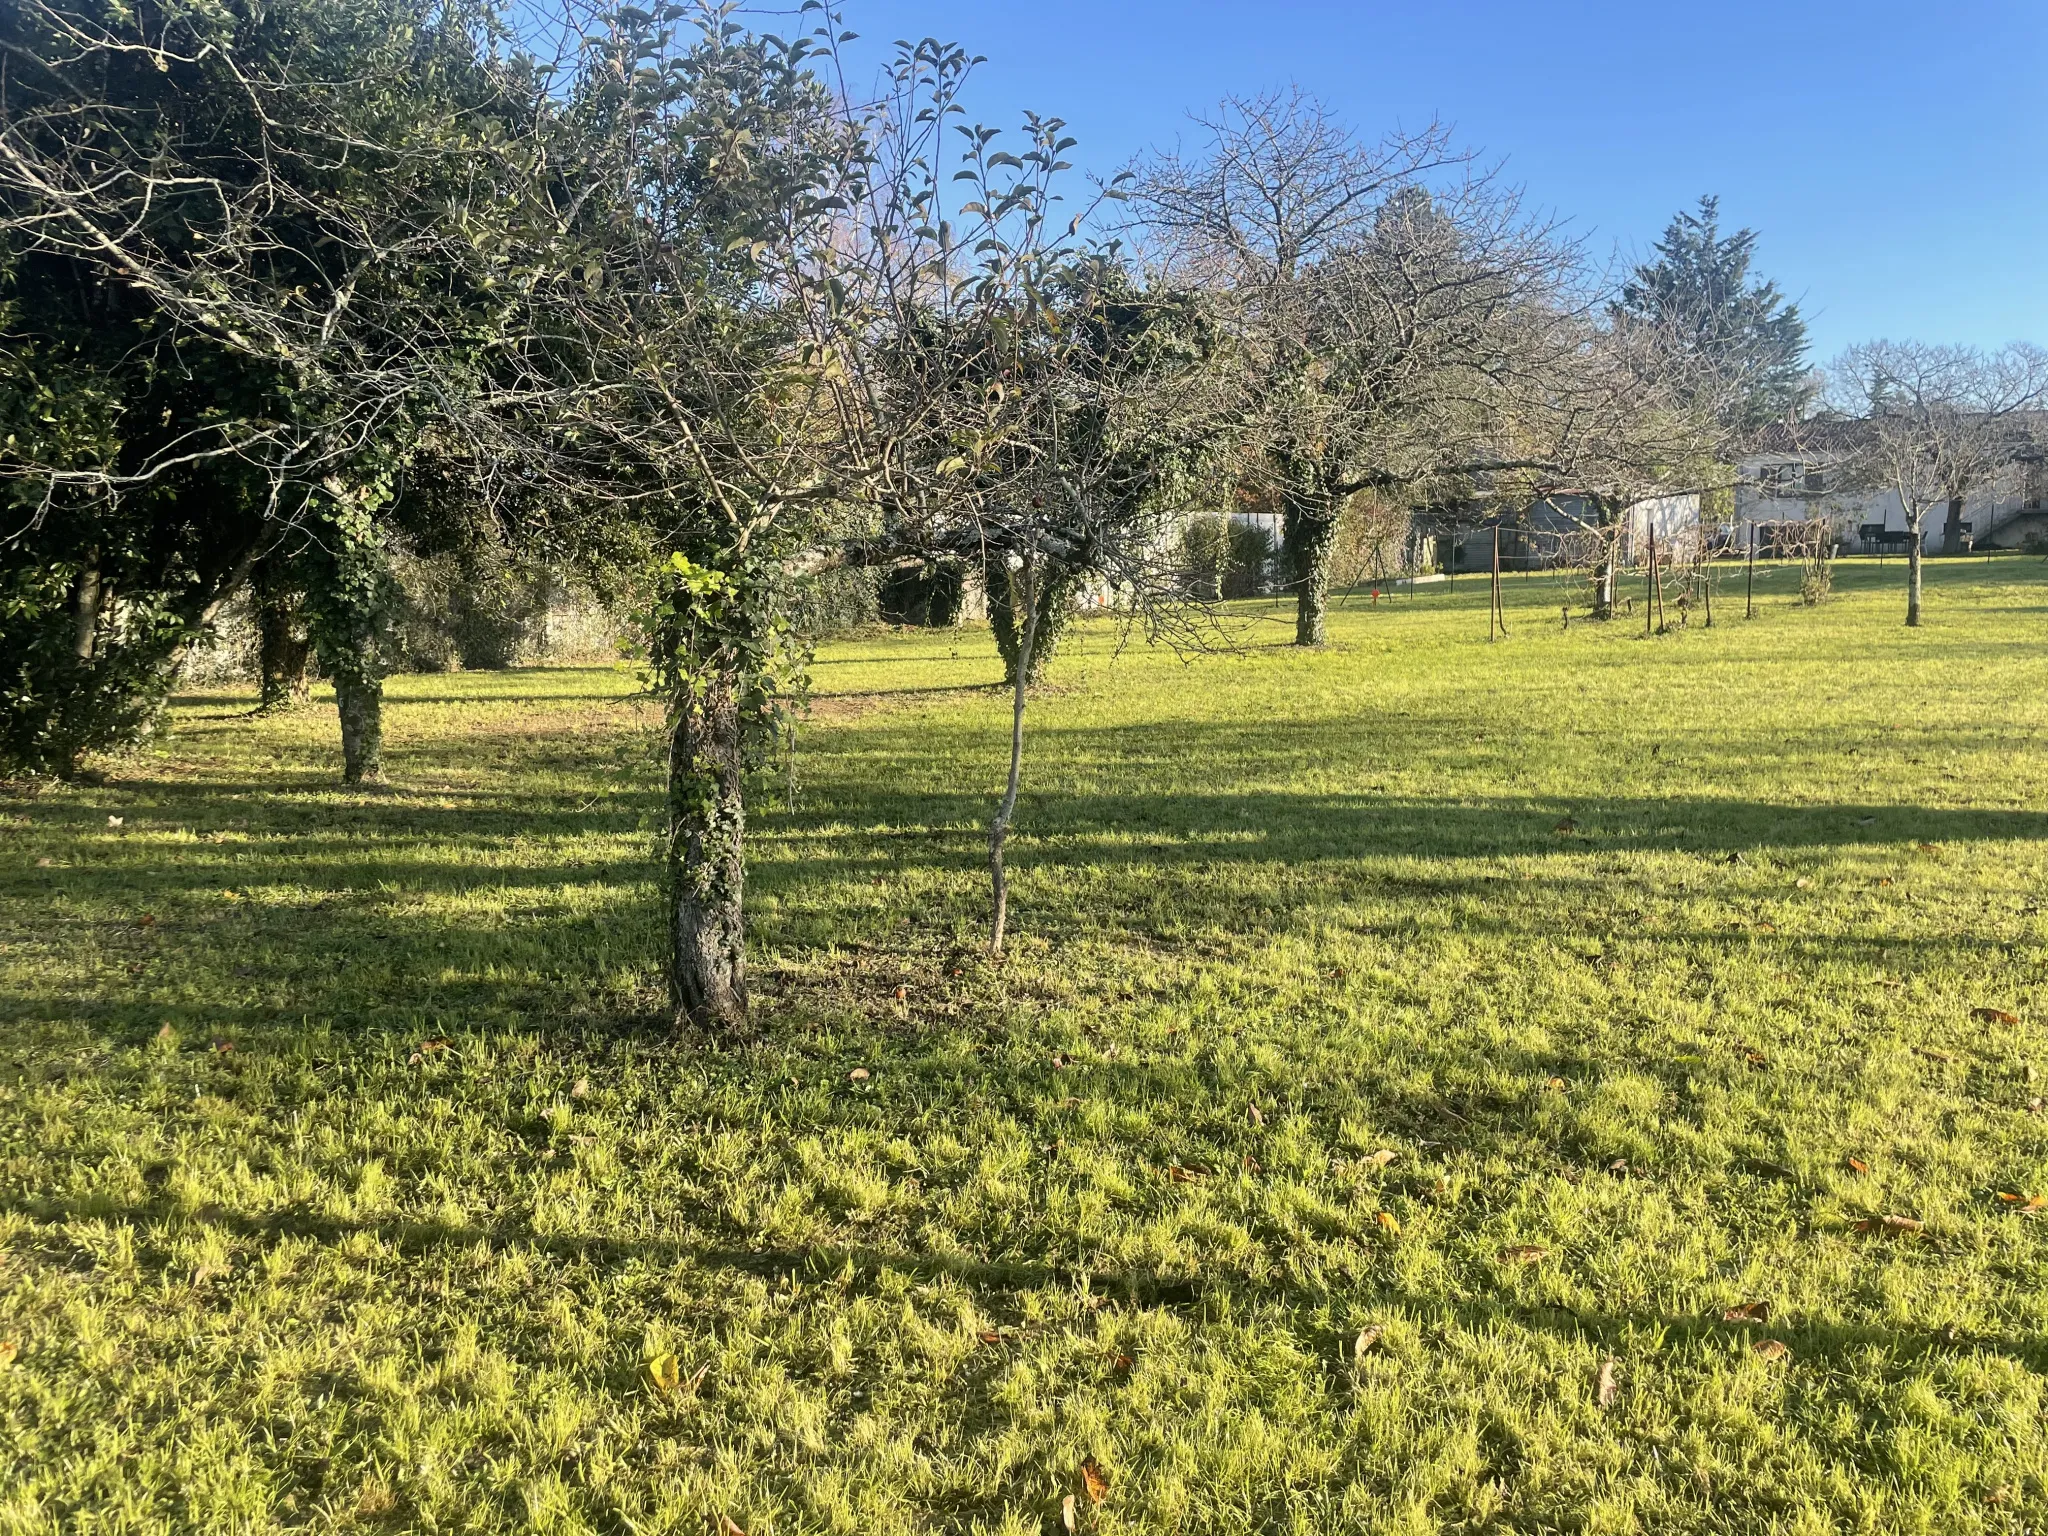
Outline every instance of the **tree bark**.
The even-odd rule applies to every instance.
[[[343,781],[348,784],[382,781],[381,738],[381,679],[354,669],[336,674],[334,684],[343,750]]]
[[[279,709],[291,703],[304,701],[308,692],[306,673],[310,642],[299,629],[297,612],[289,594],[281,591],[263,592],[258,604],[260,694],[259,709],[265,711]]]
[[[97,633],[102,604],[101,579],[98,551],[88,554],[74,585],[74,611],[75,623],[73,649],[76,660],[81,663],[90,663],[95,656]]]
[[[1908,601],[1905,623],[1907,627],[1919,627],[1921,623],[1923,540],[1921,519],[1915,517],[1909,524],[1912,537],[1908,547]]]
[[[1610,505],[1603,498],[1599,503],[1596,520],[1597,538],[1594,578],[1593,618],[1607,621],[1613,617],[1617,599],[1617,554],[1615,529],[1616,519]]]
[[[991,954],[999,958],[1003,952],[1007,924],[1008,886],[1004,857],[1007,838],[1020,791],[1022,750],[1029,677],[1035,657],[1041,605],[1037,602],[1038,570],[1029,560],[1019,575],[1027,618],[1019,638],[1020,664],[1013,669],[1010,755],[1007,784],[990,829],[990,867],[992,887]]]
[[[1283,507],[1283,548],[1297,600],[1296,646],[1319,647],[1326,643],[1326,620],[1331,569],[1340,505],[1337,499],[1321,492],[1289,493]]]
[[[750,1011],[745,977],[743,911],[744,745],[735,684],[723,677],[710,684],[703,695],[680,704],[671,728],[668,785],[667,879],[671,921],[670,993],[675,1024],[714,1030],[730,1037],[746,1033]]]

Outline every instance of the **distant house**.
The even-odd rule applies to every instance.
[[[1832,525],[1844,553],[1904,553],[1912,541],[1907,517],[1897,492],[1849,489],[1844,467],[1868,435],[1868,424],[1854,420],[1820,420],[1773,432],[1737,464],[1734,541],[1745,548],[1755,528],[1761,547],[1769,548],[1773,525],[1822,519]],[[1972,548],[2012,548],[2048,541],[2048,458],[2039,447],[2021,447],[1997,476],[1957,505],[1929,512],[1922,529],[1923,554],[1960,553]]]
[[[1498,533],[1501,569],[1520,571],[1591,565],[1598,540],[1590,531],[1598,524],[1595,510],[1584,496],[1562,493],[1543,497],[1523,507],[1505,511],[1471,503],[1418,514],[1418,520],[1435,538],[1435,560],[1440,569],[1455,572],[1490,570]],[[1699,531],[1701,498],[1695,493],[1643,499],[1626,509],[1620,556],[1631,564],[1646,552],[1652,533],[1663,551],[1687,546]]]

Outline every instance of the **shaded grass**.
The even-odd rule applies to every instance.
[[[1050,1529],[1090,1455],[1111,1480],[1097,1531],[2025,1531],[2048,1519],[2048,1242],[2000,1193],[2048,1193],[2040,1025],[2045,571],[2036,561],[1932,562],[1927,630],[1900,629],[1896,570],[1847,567],[1836,603],[1803,611],[1778,571],[1749,624],[1724,586],[1717,628],[1642,641],[1630,625],[1560,627],[1549,578],[1509,579],[1510,641],[1486,644],[1483,582],[1339,611],[1324,654],[1265,643],[1184,665],[1083,625],[1034,711],[1013,897],[1024,940],[1001,968],[979,960],[982,836],[1004,745],[992,650],[976,631],[879,636],[829,649],[796,783],[763,786],[749,876],[766,1045],[721,1053],[659,1034],[651,730],[624,671],[565,670],[393,680],[386,790],[336,787],[326,710],[251,722],[232,693],[182,701],[176,733],[102,785],[10,801],[0,882],[0,1335],[20,1348],[0,1380],[0,1530],[420,1529],[889,1531]],[[683,1387],[659,1391],[644,1367],[672,1352]],[[1904,1236],[1857,1230],[1887,1213],[1925,1224]]]

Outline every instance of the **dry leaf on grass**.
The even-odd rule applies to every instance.
[[[719,1518],[718,1536],[747,1536],[747,1532],[728,1516],[721,1514]]]
[[[646,1376],[650,1385],[663,1394],[674,1394],[681,1385],[680,1361],[673,1353],[662,1353],[650,1360],[645,1367]]]
[[[1618,1394],[1617,1362],[1614,1356],[1607,1356],[1602,1361],[1596,1385],[1595,1399],[1598,1406],[1603,1409],[1611,1407]]]
[[[1854,1156],[1846,1156],[1845,1165],[1851,1172],[1861,1175],[1868,1173],[1868,1166],[1865,1161]]]
[[[1527,1265],[1537,1263],[1548,1255],[1547,1248],[1537,1245],[1516,1245],[1501,1249],[1499,1256],[1500,1260],[1505,1263]]]
[[[1987,1006],[1981,1006],[1971,1009],[1971,1017],[1981,1022],[2009,1025],[2017,1025],[2021,1022],[2018,1016],[2003,1009]]]
[[[587,1077],[581,1077],[575,1081],[569,1090],[569,1097],[573,1099],[582,1099],[587,1097],[590,1091],[590,1085]]]
[[[1997,1198],[2001,1202],[2025,1211],[2038,1211],[2048,1207],[2048,1196],[2037,1194],[2031,1195],[2009,1192],[1999,1192]]]
[[[1204,1175],[1198,1170],[1175,1162],[1166,1168],[1165,1175],[1169,1182],[1188,1184],[1198,1183]]]
[[[1723,1321],[1732,1323],[1741,1322],[1755,1322],[1760,1323],[1768,1321],[1771,1313],[1771,1304],[1767,1301],[1756,1301],[1738,1305],[1723,1311]]]
[[[1119,1373],[1127,1373],[1133,1369],[1134,1362],[1131,1356],[1118,1352],[1111,1361],[1111,1369]]]
[[[1775,1362],[1789,1359],[1792,1354],[1790,1347],[1782,1341],[1772,1338],[1756,1341],[1751,1347],[1754,1353],[1765,1360]]]
[[[1063,1529],[1071,1535],[1078,1531],[1077,1503],[1075,1496],[1070,1494],[1063,1498],[1061,1508],[1061,1520]]]
[[[848,1075],[849,1081],[856,1084],[866,1083],[870,1078],[869,1070],[861,1066],[851,1070]]]
[[[1262,1127],[1265,1123],[1263,1115],[1256,1103],[1248,1105],[1247,1112],[1247,1118],[1250,1125],[1254,1127]]]
[[[11,1367],[19,1356],[19,1341],[12,1339],[0,1340],[0,1369],[5,1369]]]
[[[1390,1235],[1398,1236],[1400,1231],[1400,1225],[1397,1219],[1392,1213],[1383,1210],[1376,1213],[1375,1220],[1376,1224]]]
[[[978,1341],[985,1345],[1000,1345],[1003,1341],[1002,1336],[999,1332],[991,1330],[982,1330],[977,1335]]]
[[[1365,1164],[1378,1168],[1384,1168],[1398,1157],[1398,1153],[1391,1149],[1381,1148],[1363,1160]]]
[[[1381,1339],[1383,1331],[1379,1325],[1373,1325],[1359,1331],[1354,1340],[1352,1351],[1354,1363],[1358,1363],[1377,1346]]]
[[[1879,1217],[1870,1217],[1857,1222],[1854,1229],[1860,1232],[1887,1232],[1897,1234],[1915,1234],[1924,1231],[1924,1223],[1917,1219],[1900,1215],[1889,1214]]]
[[[1109,1480],[1094,1457],[1090,1456],[1083,1461],[1080,1471],[1084,1489],[1092,1503],[1101,1503],[1109,1493]]]

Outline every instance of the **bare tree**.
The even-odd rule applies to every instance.
[[[1849,481],[1898,495],[1910,531],[1906,625],[1921,624],[1925,519],[1931,509],[1944,505],[1957,520],[1968,495],[1986,484],[2026,443],[2022,415],[2048,398],[2048,351],[2018,342],[1988,353],[1973,347],[1878,341],[1848,348],[1830,370],[1831,403],[1846,414],[1864,419],[1868,432],[1847,465]]]
[[[1135,185],[1138,228],[1152,258],[1229,296],[1255,410],[1247,415],[1247,472],[1281,507],[1283,550],[1297,601],[1296,643],[1321,644],[1336,528],[1345,503],[1363,489],[1399,494],[1550,460],[1502,456],[1520,406],[1553,391],[1578,339],[1557,319],[1589,312],[1591,299],[1578,288],[1577,252],[1550,221],[1526,211],[1517,193],[1475,167],[1439,124],[1368,144],[1299,90],[1231,100],[1203,120],[1197,151],[1158,154],[1142,164]]]

